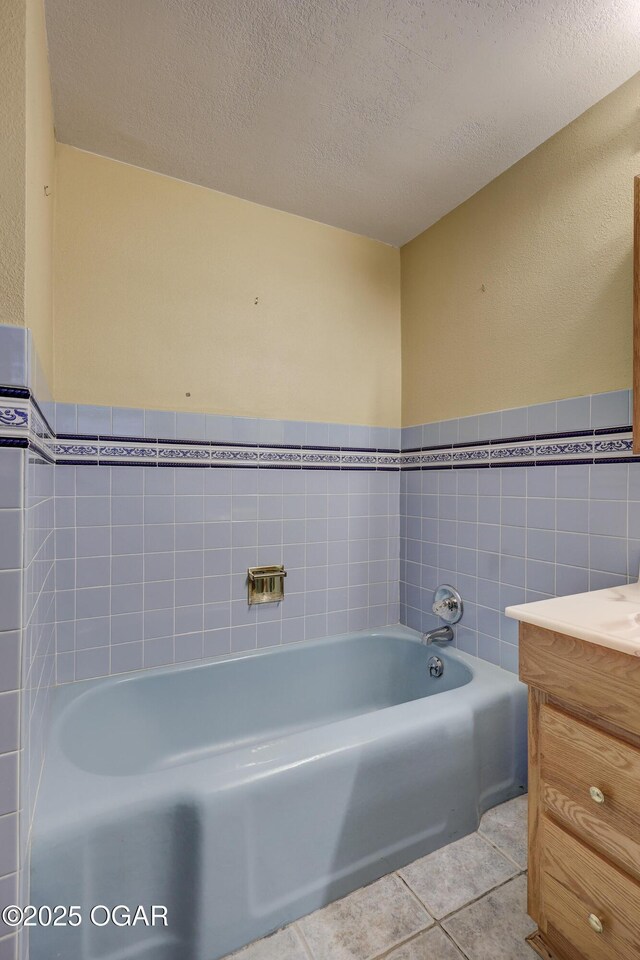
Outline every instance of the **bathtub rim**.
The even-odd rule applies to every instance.
[[[248,746],[182,765],[120,776],[109,773],[92,772],[79,766],[68,757],[60,741],[59,728],[67,705],[104,685],[110,686],[144,676],[144,672],[137,672],[64,685],[56,691],[48,734],[41,795],[34,827],[34,837],[68,827],[73,821],[73,810],[61,800],[65,795],[73,806],[73,783],[83,790],[83,802],[89,804],[94,815],[108,817],[113,811],[113,795],[119,795],[128,805],[147,800],[154,789],[169,802],[196,802],[221,786],[232,788],[255,776],[255,746]],[[430,717],[446,715],[454,723],[459,716],[471,714],[499,696],[524,697],[526,689],[513,673],[454,648],[444,650],[445,657],[457,660],[471,671],[471,680],[462,686],[436,694],[310,728],[259,745],[262,767],[259,776],[268,776],[277,771],[307,761],[310,749],[315,756],[340,753],[359,748],[376,739],[385,740],[390,747],[402,737],[428,728]],[[387,629],[355,631],[333,637],[303,641],[296,645],[319,645],[365,635],[392,636],[419,644],[422,635],[410,628],[395,626]],[[285,653],[293,644],[223,656],[203,663],[154,668],[155,675],[202,668],[226,660]]]
[[[53,691],[51,719],[49,738],[64,707],[98,687],[114,686],[150,676],[162,676],[199,670],[220,663],[284,655],[290,650],[327,646],[362,636],[395,638],[420,644],[422,636],[420,632],[400,624],[385,627],[365,628],[319,638],[307,639],[224,654],[200,660],[149,667],[101,677],[72,681],[56,686]],[[453,645],[442,645],[435,643],[429,647],[435,656],[443,652],[472,670],[471,683],[478,675],[492,674],[496,670],[513,678],[517,678],[515,674],[497,665],[461,650]]]
[[[46,745],[45,766],[48,755],[55,755],[57,764],[61,764],[83,776],[104,781],[133,781],[166,775],[167,771],[176,768],[164,768],[119,776],[112,773],[96,773],[76,764],[68,755],[61,741],[61,729],[68,707],[91,696],[95,690],[106,691],[135,681],[144,682],[147,678],[180,675],[212,667],[218,664],[285,655],[291,650],[324,647],[364,637],[392,638],[421,645],[422,634],[402,624],[384,628],[366,628],[341,634],[227,654],[201,661],[166,665],[109,676],[68,683],[54,689],[52,698]],[[462,689],[468,692],[462,698],[471,706],[480,701],[488,691],[508,690],[513,687],[523,687],[517,676],[501,667],[453,647],[435,644],[425,648],[425,654],[430,650],[436,655],[459,662],[471,675],[461,686],[434,694],[308,728],[262,743],[294,742],[317,731],[340,727],[382,714],[388,717],[391,710],[394,716],[401,717],[403,713],[415,713],[420,707],[427,713],[431,713],[430,701],[434,699],[447,702]],[[239,746],[237,751],[231,751],[183,765],[183,769],[212,762],[222,762],[222,758],[232,754],[240,756],[250,755],[256,746]]]

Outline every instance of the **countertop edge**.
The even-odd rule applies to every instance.
[[[593,632],[581,626],[569,622],[542,616],[528,610],[525,614],[523,608],[527,605],[516,605],[505,608],[505,615],[519,621],[577,638],[598,645],[603,646],[640,659],[640,646],[610,635]]]

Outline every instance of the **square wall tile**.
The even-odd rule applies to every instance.
[[[461,418],[458,422],[458,442],[470,442],[479,439],[479,425],[477,416]]]
[[[111,652],[111,670],[112,674],[122,673],[142,669],[143,665],[143,643],[140,641],[114,645]]]
[[[259,440],[259,421],[255,419],[240,417],[232,417],[233,438],[233,442],[258,444]]]
[[[528,425],[528,408],[524,407],[522,408],[507,409],[502,411],[501,434],[502,438],[514,437],[527,435]]]
[[[177,439],[188,440],[206,440],[206,425],[205,414],[186,412],[176,412],[176,435]]]
[[[145,436],[145,411],[142,409],[114,407],[112,410],[112,432],[113,436],[134,437],[141,438]]]
[[[18,818],[17,814],[8,814],[0,817],[0,876],[14,873],[18,867]]]
[[[76,655],[75,670],[75,680],[81,680],[99,677],[108,676],[110,672],[110,651],[109,647],[100,647],[100,648],[81,650],[77,651]]]
[[[22,450],[6,449],[0,449],[0,509],[19,508],[22,504],[22,474],[23,454]]]
[[[588,396],[557,401],[557,430],[560,432],[570,432],[588,429],[591,427],[591,398]]]
[[[149,438],[164,439],[176,439],[176,413],[167,411],[145,410],[145,429],[144,436]]]
[[[7,753],[19,749],[19,729],[18,725],[19,717],[19,693],[15,691],[0,694],[0,753]]]
[[[630,416],[630,391],[625,390],[593,395],[591,399],[591,426],[595,428],[602,428],[629,425],[631,421]]]
[[[301,446],[305,444],[306,432],[306,423],[302,421],[283,421],[283,443]],[[339,446],[348,445],[348,427],[345,427],[344,432],[338,430],[335,434],[335,438],[332,442]],[[343,425],[332,425],[332,427],[340,427]]]
[[[228,416],[223,416],[207,414],[205,417],[205,439],[217,442],[231,442],[233,439],[233,418]]]
[[[500,438],[502,426],[501,419],[501,412],[496,412],[486,413],[478,416],[478,438],[481,442]]]
[[[439,426],[440,444],[448,444],[457,443],[459,439],[459,423],[458,419],[449,419],[451,420],[441,421]]]
[[[13,904],[18,902],[18,874],[14,873],[0,878],[0,904],[6,905]],[[13,929],[0,920],[0,937],[4,938],[6,936],[13,933]]]
[[[284,422],[279,420],[264,420],[260,419],[258,429],[258,435],[259,443],[264,445],[275,444],[280,444],[284,443]]]
[[[0,631],[12,631],[21,627],[21,570],[0,570]]]
[[[0,570],[16,569],[22,566],[22,512],[17,509],[0,509]]]
[[[18,753],[12,753],[0,755],[0,815],[15,812],[18,808]]]
[[[547,403],[533,405],[527,408],[527,429],[526,433],[529,435],[537,435],[557,432],[557,406],[555,402]]]
[[[27,331],[22,327],[0,324],[0,384],[8,386],[28,386],[27,359]]]
[[[351,447],[360,447],[367,448],[370,444],[370,435],[368,426],[354,425],[349,427],[349,440],[348,445]],[[314,431],[312,435],[319,438],[320,432]],[[309,441],[309,432],[307,432],[307,444],[317,441]],[[328,434],[327,439],[324,443],[328,442]]]
[[[111,436],[112,430],[111,407],[88,405],[77,405],[77,431],[79,434]]]
[[[55,429],[57,434],[75,434],[78,432],[77,427],[77,409],[75,404],[65,403],[55,403],[54,407],[55,415]]]
[[[590,487],[589,494],[592,499],[614,501],[626,500],[628,495],[628,484],[629,466],[624,463],[607,464],[603,462],[590,466]]]
[[[10,691],[18,689],[20,676],[20,641],[21,637],[19,631],[10,631],[8,632],[0,632],[0,692]]]

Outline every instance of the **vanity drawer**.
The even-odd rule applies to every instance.
[[[571,830],[640,879],[640,750],[580,720],[549,704],[544,704],[540,713],[540,765],[541,797],[547,808],[570,826]]]
[[[526,623],[520,623],[520,679],[529,686],[537,689],[558,700],[601,718],[630,733],[640,736],[640,656],[634,656]]]
[[[571,944],[585,960],[637,960],[640,956],[640,884],[606,861],[551,820],[544,816],[542,834],[541,887],[542,911],[548,936],[552,943],[555,930]]]

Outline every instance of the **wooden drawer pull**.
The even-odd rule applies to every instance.
[[[598,788],[592,785],[589,790],[590,797],[595,803],[600,804],[605,804],[605,796],[603,792]]]
[[[589,925],[595,932],[599,934],[603,933],[603,929],[604,929],[602,921],[594,914],[590,914],[588,918]]]

